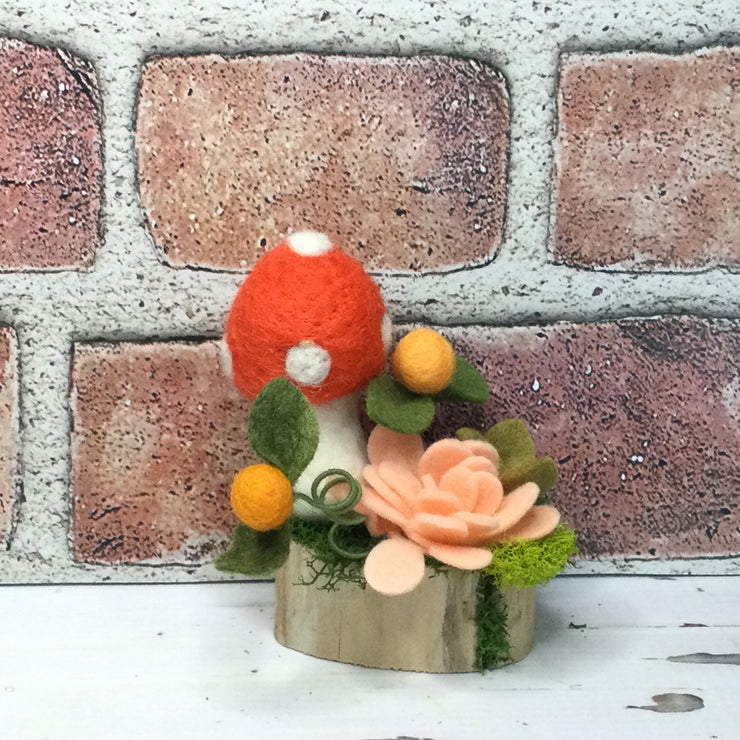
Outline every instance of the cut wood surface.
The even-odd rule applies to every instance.
[[[276,576],[275,638],[285,646],[316,657],[373,667],[430,672],[455,673],[475,670],[476,627],[474,623],[478,574],[473,572],[453,571],[435,575],[429,569],[423,583],[409,594],[389,597],[351,583],[340,583],[335,590],[320,589],[319,584],[305,585],[313,579],[307,563],[311,556],[302,547],[292,543],[289,559]],[[535,589],[508,589],[502,596],[507,609],[511,657],[516,662],[531,650],[534,625]]]

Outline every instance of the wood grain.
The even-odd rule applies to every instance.
[[[392,597],[383,596],[369,588],[364,590],[353,584],[340,583],[335,591],[330,591],[303,584],[311,580],[306,550],[293,543],[288,561],[276,576],[275,637],[282,645],[316,657],[371,667],[438,673],[466,672],[475,670],[476,627],[474,622],[478,574],[457,571],[435,576],[431,571],[419,587],[409,594]],[[531,650],[534,625],[535,589],[510,589],[503,595],[507,608],[512,661],[520,660]]]

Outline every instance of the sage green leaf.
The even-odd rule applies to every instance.
[[[468,440],[486,441],[484,435],[474,429],[469,427],[464,427],[459,429],[456,433],[456,438],[462,441]]]
[[[531,480],[539,486],[540,492],[537,502],[538,504],[547,503],[547,498],[542,497],[558,482],[558,470],[557,465],[551,457],[544,457],[534,460],[527,461],[517,465],[511,465],[505,475],[500,476],[506,493]]]
[[[371,420],[380,425],[397,432],[407,434],[419,434],[429,427],[434,417],[434,402],[430,396],[413,393],[388,375],[381,375],[372,379],[369,384],[367,394],[367,413]]]
[[[488,399],[489,389],[485,378],[477,368],[465,359],[458,356],[455,359],[455,370],[451,381],[444,389],[435,395],[436,399],[442,401],[450,401],[483,403]]]
[[[262,390],[255,400],[250,411],[248,430],[249,442],[256,453],[267,462],[281,470],[291,482],[295,482],[314,456],[319,441],[319,431],[318,422],[313,408],[300,390],[285,378],[276,378],[269,382]]]
[[[495,447],[499,454],[499,467],[504,469],[509,465],[521,459],[535,459],[535,446],[524,422],[520,419],[509,419],[498,423],[486,431],[484,435],[485,440]]]
[[[518,418],[500,422],[486,432],[483,438],[495,447],[499,454],[499,476],[506,493],[529,481],[535,482],[540,487],[540,496],[537,503],[545,503],[547,499],[544,495],[558,482],[558,468],[556,462],[548,456],[536,458],[534,443],[523,421]]]
[[[222,571],[254,577],[260,577],[270,575],[280,568],[288,557],[290,545],[290,520],[280,528],[261,532],[252,529],[241,523],[237,524],[233,534],[230,546],[215,562],[215,567]]]

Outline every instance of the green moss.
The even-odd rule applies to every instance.
[[[475,668],[482,671],[491,669],[511,661],[510,646],[507,628],[507,610],[500,590],[496,584],[495,578],[484,573],[479,578],[476,595],[475,623],[476,627]]]
[[[344,550],[355,552],[363,557],[349,558],[336,551],[330,543],[329,532],[333,522],[322,520],[309,520],[294,518],[292,522],[291,536],[294,541],[304,547],[313,557],[306,562],[311,576],[301,585],[314,585],[321,590],[335,590],[341,582],[352,583],[364,589],[366,584],[363,574],[365,555],[382,539],[371,537],[364,524],[338,527],[335,536],[338,545]],[[426,555],[424,564],[433,572],[429,575],[433,577],[450,570],[448,566]]]
[[[317,520],[309,520],[294,518],[291,534],[293,540],[304,547],[313,557],[306,562],[311,576],[303,585],[314,585],[321,590],[335,590],[340,582],[353,583],[364,589],[365,581],[362,571],[364,558],[349,558],[336,552],[329,543],[329,531],[333,525],[331,521]],[[364,524],[354,526],[338,527],[336,535],[337,543],[345,550],[360,553],[367,553],[379,540],[370,536]]]
[[[505,589],[512,585],[518,588],[526,588],[545,583],[564,569],[570,558],[578,552],[575,542],[575,532],[560,524],[554,531],[542,539],[534,541],[520,540],[496,544],[492,548],[493,558],[491,564],[483,571],[492,577],[499,588]]]

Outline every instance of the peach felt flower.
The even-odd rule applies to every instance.
[[[387,596],[412,591],[424,578],[424,554],[456,568],[474,570],[488,566],[492,557],[490,549],[484,546],[499,541],[518,539],[539,539],[552,531],[559,522],[559,514],[553,507],[534,505],[540,490],[534,482],[525,483],[505,496],[498,475],[498,453],[489,443],[475,440],[442,439],[424,451],[420,436],[400,434],[377,425],[371,434],[368,443],[369,464],[363,470],[362,499],[355,509],[366,516],[366,526],[373,536],[388,535],[368,555],[363,569],[368,585]]]

